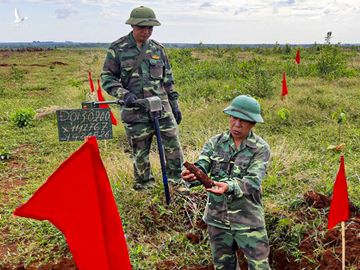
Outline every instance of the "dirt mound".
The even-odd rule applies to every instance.
[[[327,230],[327,223],[319,225],[315,230],[308,231],[299,245],[299,248],[303,255],[298,268],[293,269],[308,269],[331,270],[341,269],[341,263],[342,249],[341,245],[342,241],[341,236],[340,225],[331,230]],[[358,267],[355,269],[360,269],[360,215],[359,210],[349,201],[349,209],[352,217],[346,222],[345,235],[346,242],[345,255],[345,259],[347,267]],[[304,199],[308,206],[311,207],[324,210],[330,206],[331,202],[331,198],[313,191],[310,191],[304,194]]]
[[[307,236],[304,239],[300,244],[300,249],[304,256],[300,263],[300,269],[314,269],[320,265],[320,270],[334,270],[341,269],[341,260],[342,252],[341,243],[342,241],[341,236],[341,232],[339,228],[335,228],[326,232],[324,237],[319,239],[313,237]],[[347,266],[356,266],[360,268],[360,217],[355,217],[346,222],[345,235],[346,244],[345,247],[345,261]],[[319,242],[324,249],[322,253],[315,252],[315,247],[319,246]]]
[[[73,260],[72,259],[64,258],[58,262],[54,264],[55,263],[49,263],[39,267],[40,266],[35,267],[29,266],[31,267],[25,267],[24,265],[20,264],[14,267],[5,267],[0,269],[5,270],[76,270],[78,269]]]
[[[66,66],[69,64],[58,61],[55,61],[50,63],[53,65],[59,65]]]
[[[324,195],[313,191],[310,191],[305,194],[304,195],[304,199],[308,206],[310,206],[318,209],[322,209],[330,206],[331,201],[330,198]]]

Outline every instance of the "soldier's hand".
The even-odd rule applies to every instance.
[[[209,188],[205,189],[209,192],[213,193],[217,195],[221,195],[227,192],[227,191],[229,187],[229,185],[227,183],[223,182],[218,182],[214,181],[215,186],[214,186],[211,188]]]
[[[181,174],[182,179],[188,182],[192,182],[197,180],[196,176],[192,173],[190,173],[190,171],[186,169],[184,169]]]
[[[135,106],[135,102],[137,98],[136,95],[130,92],[129,91],[126,95],[125,93],[124,99],[124,103],[126,107],[133,107]]]
[[[182,119],[182,114],[180,110],[176,110],[174,111],[173,109],[173,113],[176,121],[178,125],[179,125]]]
[[[177,99],[178,95],[178,93],[177,92],[173,92],[169,94],[169,102],[175,119],[178,125],[179,125],[182,119],[182,114],[179,108]]]

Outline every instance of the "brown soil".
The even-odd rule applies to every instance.
[[[321,241],[321,245],[324,249],[323,254],[316,255],[313,249],[317,246],[316,239],[306,236],[300,244],[300,250],[304,253],[305,257],[301,260],[300,265],[301,269],[313,269],[320,265],[320,270],[334,270],[341,269],[341,261],[342,251],[341,244],[342,240],[340,227],[337,227],[326,232],[324,237]],[[345,247],[345,262],[347,266],[356,266],[360,270],[360,216],[353,218],[346,222],[345,235],[345,239],[346,243]],[[317,228],[320,230],[324,230],[323,226],[322,228]],[[305,259],[306,256],[309,259]]]
[[[58,61],[55,61],[50,63],[53,65],[59,65],[66,66],[69,64]]]
[[[20,264],[14,267],[5,267],[0,269],[3,270],[76,270],[78,269],[75,264],[73,260],[65,258],[60,261],[54,264],[52,263],[50,263],[40,267],[26,267],[22,264]]]
[[[314,235],[315,231],[309,231],[304,237],[299,246],[299,248],[303,255],[298,268],[292,268],[295,269],[309,269],[330,270],[341,270],[341,258],[342,254],[341,241],[341,234],[340,225],[331,230],[327,230],[327,223],[325,223],[316,228],[317,237],[311,236]],[[346,257],[345,261],[347,266],[354,266],[360,269],[360,212],[350,201],[349,203],[351,218],[346,223],[345,235],[346,243],[346,247],[345,251]],[[304,195],[305,201],[309,207],[320,209],[329,208],[332,199],[322,194],[310,191]],[[303,213],[299,213],[299,217],[307,217]],[[321,252],[319,252],[318,248],[322,248]],[[324,237],[320,236],[325,233]],[[308,216],[309,219],[312,216]]]

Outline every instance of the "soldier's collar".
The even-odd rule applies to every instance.
[[[248,147],[252,148],[256,148],[256,143],[257,141],[255,136],[253,132],[254,131],[250,131],[249,135],[248,136],[244,142]]]
[[[249,135],[248,136],[242,143],[251,148],[256,148],[256,144],[257,140],[253,132],[254,131],[250,131]],[[221,142],[229,141],[231,136],[230,134],[230,130],[228,130],[221,139]]]
[[[137,45],[135,40],[133,36],[133,32],[131,31],[128,35],[129,42],[128,45],[130,47],[136,47]]]

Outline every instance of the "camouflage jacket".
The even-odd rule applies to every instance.
[[[208,192],[208,199],[203,219],[207,224],[221,228],[239,230],[245,227],[258,228],[265,226],[264,215],[261,199],[261,181],[265,175],[270,153],[269,145],[261,138],[251,131],[248,136],[237,149],[231,136],[229,130],[212,138],[206,143],[200,155],[199,159],[195,164],[216,181],[228,183],[229,187],[228,191],[222,195],[216,195],[212,193]]]
[[[110,45],[104,63],[103,70],[101,74],[102,88],[109,94],[117,98],[122,100],[127,92],[135,93],[138,99],[154,96],[159,96],[163,104],[163,112],[162,117],[168,116],[171,112],[168,97],[175,93],[173,89],[174,81],[171,68],[163,46],[159,43],[153,40],[149,40],[147,47],[146,54],[139,68],[132,73],[129,79],[129,75],[134,66],[141,51],[137,46],[136,42],[131,32],[126,36],[122,37]],[[149,121],[149,115],[137,107],[129,108],[122,106],[121,111],[122,120],[129,123],[134,122],[145,122]]]

